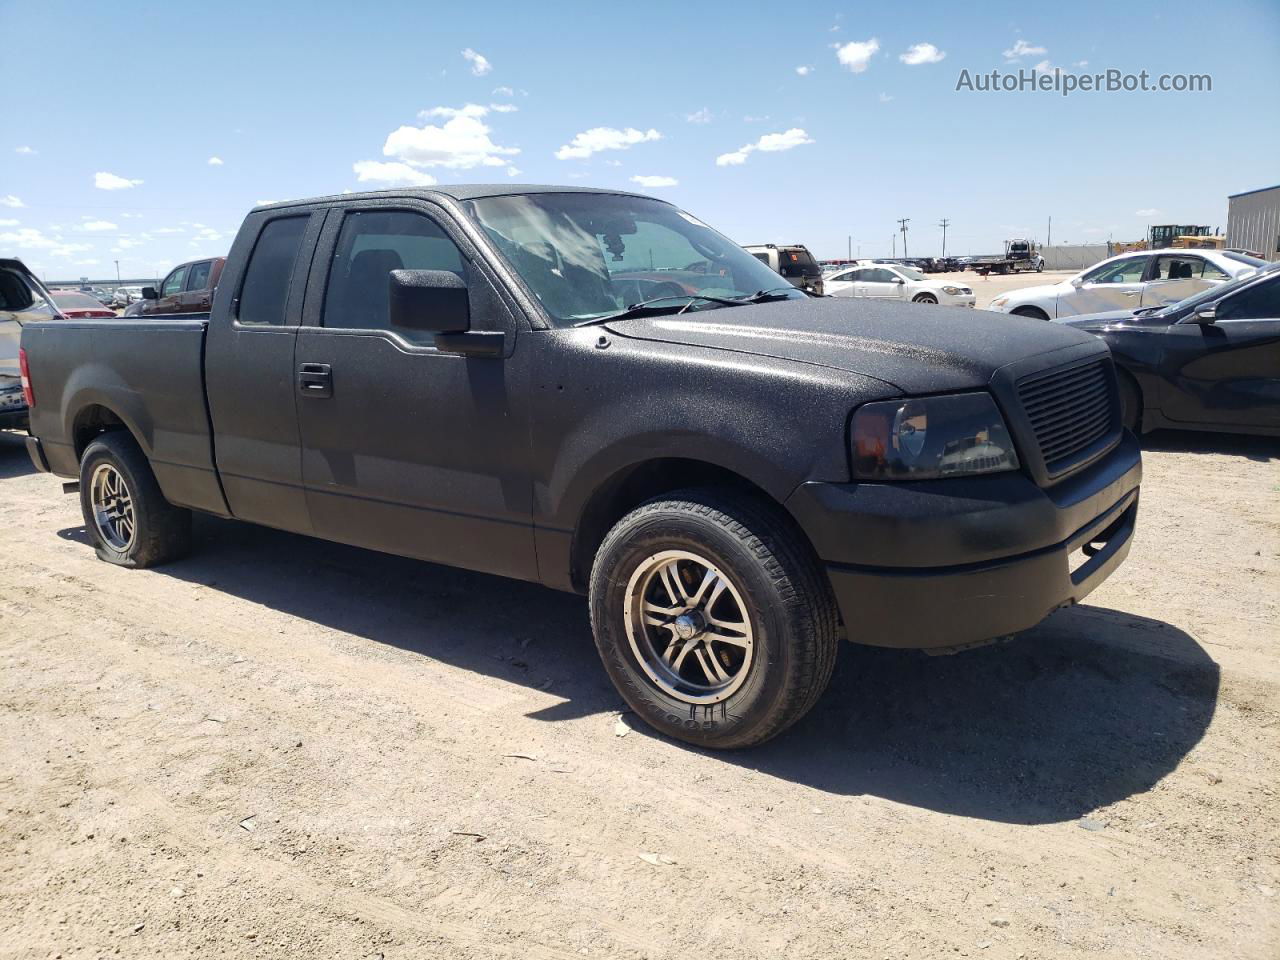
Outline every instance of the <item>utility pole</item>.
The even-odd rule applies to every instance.
[[[1051,246],[1052,230],[1052,219],[1051,214],[1048,218],[1048,225],[1047,238],[1045,246],[1047,247]]]
[[[896,260],[896,238],[897,234],[891,234],[892,252],[892,258]]]
[[[946,232],[950,222],[948,218],[943,218],[939,223],[939,225],[942,229],[942,258],[946,258]]]
[[[904,258],[908,257],[907,246],[907,225],[909,222],[910,218],[903,218],[898,220],[903,238],[904,248]]]
[[[848,250],[847,259],[852,260],[852,239],[851,235],[848,235]]]
[[[114,261],[116,267],[117,273],[117,286],[119,286],[121,281],[119,263],[118,259]]]

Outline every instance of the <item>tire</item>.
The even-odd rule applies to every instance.
[[[1144,405],[1141,391],[1133,377],[1126,372],[1117,368],[1117,379],[1121,405],[1122,425],[1135,434],[1140,436],[1142,432],[1142,422]]]
[[[830,680],[838,647],[837,610],[827,577],[804,539],[767,505],[745,497],[706,490],[686,490],[645,503],[624,517],[608,532],[596,555],[590,580],[590,611],[597,647],[610,678],[633,711],[660,732],[698,746],[724,749],[748,747],[764,742],[794,724],[813,707]]]
[[[1016,308],[1010,312],[1013,315],[1026,317],[1043,321],[1047,321],[1050,319],[1046,312],[1037,307],[1027,306]]]
[[[1042,260],[1037,262],[1037,264],[1035,268],[1035,272],[1039,273],[1043,272],[1044,264]]]
[[[147,459],[130,435],[119,430],[101,435],[89,444],[82,456],[80,470],[80,498],[85,525],[99,559],[115,565],[136,569],[148,568],[178,559],[189,552],[191,540],[191,512],[167,503]]]
[[[930,294],[921,294],[913,299],[913,302],[923,304],[937,304],[937,298]]]

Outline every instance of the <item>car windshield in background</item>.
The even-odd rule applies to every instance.
[[[645,198],[595,193],[540,193],[481,198],[467,202],[468,210],[554,320],[568,324],[610,315],[635,304],[661,299],[672,312],[717,309],[724,305],[694,297],[741,299],[780,287],[779,276],[739,246],[670,204]]]
[[[53,291],[51,295],[58,308],[64,310],[70,309],[79,310],[87,309],[102,310],[102,304],[94,298],[86,294],[74,292]]]

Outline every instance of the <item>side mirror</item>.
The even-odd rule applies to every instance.
[[[142,288],[141,294],[143,299],[150,300],[158,300],[158,293],[155,287],[147,286]]]
[[[1078,289],[1084,284],[1084,280],[1079,276],[1071,278],[1070,282],[1072,286]]]
[[[470,327],[468,291],[464,281],[455,274],[447,271],[402,269],[391,271],[389,277],[389,322],[392,327],[446,333],[466,332]]]
[[[894,283],[901,285],[905,285],[905,280],[900,277],[894,277]]]
[[[1199,325],[1213,325],[1217,319],[1217,310],[1216,305],[1211,304],[1198,308],[1189,320],[1189,322]]]

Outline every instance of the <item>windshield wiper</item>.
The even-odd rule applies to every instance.
[[[695,301],[706,301],[731,306],[741,306],[753,301],[726,298],[699,294],[680,294],[656,297],[633,304],[620,311],[591,318],[575,323],[573,327],[582,327],[604,323],[609,321],[642,315],[654,309],[655,305],[674,300],[689,300],[678,312],[682,313]],[[672,309],[668,305],[657,309]]]
[[[733,302],[744,304],[752,304],[781,299],[793,299],[787,295],[799,290],[794,285],[788,285],[759,291],[747,297],[741,298]]]

